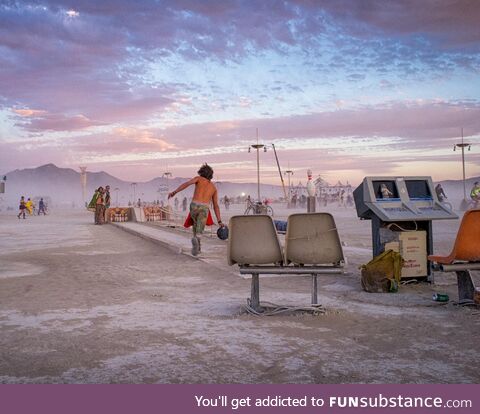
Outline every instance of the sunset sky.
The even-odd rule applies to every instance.
[[[168,170],[180,177],[192,176],[203,162],[212,163],[218,180],[255,181],[256,175],[255,154],[247,151],[258,127],[260,142],[268,145],[268,151],[261,154],[262,181],[277,184],[279,180],[271,143],[275,143],[282,167],[295,170],[294,178],[305,181],[307,168],[331,182],[348,180],[356,185],[366,175],[431,175],[434,179],[461,178],[460,152],[452,152],[464,129],[465,140],[473,144],[467,154],[467,177],[480,174],[480,0],[396,1],[375,0],[215,1],[72,0],[18,1],[0,0],[0,173],[50,163],[63,167],[87,166],[90,171],[103,170],[125,180],[150,180]]]

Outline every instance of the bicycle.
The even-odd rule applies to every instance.
[[[470,200],[467,206],[467,210],[475,209],[479,209],[480,207],[480,200],[472,200],[474,199]]]
[[[261,202],[254,202],[256,203],[249,201],[246,209],[244,215],[252,214],[259,215],[268,215],[273,217],[274,216],[274,212],[272,207],[264,204]]]

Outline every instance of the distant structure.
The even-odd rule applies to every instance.
[[[336,201],[342,192],[347,197],[352,195],[353,190],[351,185],[348,181],[344,185],[340,180],[334,185],[330,184],[320,176],[314,181],[317,197],[324,200],[325,202],[330,201]]]
[[[83,204],[87,203],[86,202],[86,192],[87,176],[87,172],[86,174],[87,167],[83,166],[81,166],[79,167],[80,171],[80,177],[82,189],[82,196]]]

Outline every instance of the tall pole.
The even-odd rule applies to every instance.
[[[287,207],[290,208],[291,206],[291,185],[290,178],[291,180],[291,175],[293,175],[293,171],[289,169],[290,170],[285,171],[285,175],[286,173],[288,177],[288,194]]]
[[[259,161],[259,149],[258,144],[256,149],[257,157],[257,189],[258,201],[261,201],[260,194],[260,173],[259,168],[260,170]],[[258,128],[257,130],[257,145],[258,143]]]
[[[87,175],[86,173],[87,167],[83,166],[80,166],[79,168],[81,172],[80,174],[82,190],[82,199],[84,205],[86,202],[86,193]]]
[[[169,177],[173,176],[172,175],[172,173],[168,171],[167,171],[163,173],[163,176],[166,177],[167,196],[167,204],[169,201],[168,202],[169,185]],[[168,169],[168,166],[167,167]]]
[[[472,144],[464,142],[463,131],[463,127],[461,130],[461,136],[462,140],[461,143],[454,144],[454,151],[455,151],[457,147],[461,149],[462,159],[463,186],[464,196],[464,197],[460,206],[460,208],[462,211],[467,209],[468,203],[466,189],[466,180],[465,159],[465,149],[467,146],[469,151]]]
[[[260,175],[259,156],[259,151],[260,149],[265,147],[265,145],[263,144],[259,144],[258,141],[258,127],[256,130],[256,137],[257,143],[250,146],[255,149],[256,149],[257,155],[257,191],[258,201],[261,202],[260,193]]]
[[[275,147],[275,146],[273,143],[271,144],[274,151],[275,156],[279,174],[280,176],[281,181],[285,199],[287,199],[287,193],[285,187],[284,181],[280,166],[278,158]]]
[[[131,184],[133,187],[133,205],[135,205],[136,201],[136,187],[137,183],[136,182],[132,182]]]
[[[465,164],[465,160],[464,149],[465,149],[463,133],[463,128],[461,129],[462,139],[461,147],[462,155],[462,160],[463,178],[463,183],[464,195],[464,199],[466,199],[466,181]]]

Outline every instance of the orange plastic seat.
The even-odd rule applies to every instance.
[[[428,260],[440,264],[451,264],[458,261],[462,262],[480,262],[480,209],[476,209],[472,210],[468,210],[464,215],[458,231],[452,251],[448,256],[436,256],[434,255],[428,256]]]

